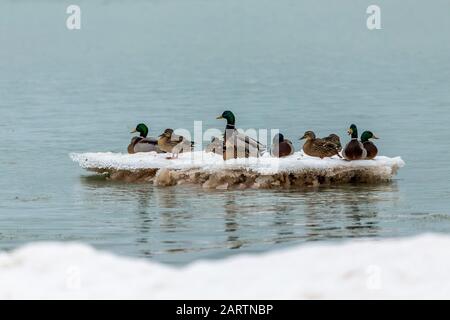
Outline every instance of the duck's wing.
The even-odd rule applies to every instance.
[[[134,151],[135,153],[144,152],[149,152],[154,151],[158,152],[159,150],[158,146],[154,144],[146,143],[140,143],[142,142],[138,143],[134,146]]]
[[[177,153],[188,152],[192,151],[194,144],[194,143],[187,139],[182,136],[178,136],[182,138],[180,140],[178,137],[177,141],[171,141],[171,143],[175,143],[172,150],[173,153]]]
[[[336,134],[330,134],[330,135],[320,140],[323,140],[333,143],[340,148],[342,148],[341,144],[340,139]]]
[[[161,152],[161,151],[158,146],[158,140],[151,138],[147,137],[149,138],[140,138],[140,140],[135,143],[134,148],[134,153],[143,152],[150,152],[152,151]]]
[[[286,148],[286,151],[287,155],[291,155],[294,154],[295,150],[295,149],[291,141],[287,139],[284,140],[284,141],[286,144],[284,148]]]
[[[224,153],[223,152],[223,141],[220,139],[216,137],[211,141],[213,142],[209,143],[205,149],[206,152],[210,152],[220,154]]]
[[[313,147],[320,151],[328,156],[331,156],[339,153],[340,150],[339,149],[338,145],[333,142],[328,141],[323,139],[316,139],[314,142]]]
[[[171,142],[175,142],[179,143],[183,141],[184,140],[186,139],[184,137],[180,135],[172,134],[171,137]]]
[[[365,159],[367,156],[367,152],[362,143],[356,139],[353,139],[349,142],[348,142],[344,149],[343,148],[342,155],[348,160],[356,160]]]
[[[226,129],[224,136],[225,140],[225,147],[224,151],[227,155],[230,154],[235,158],[259,157],[262,153],[262,152],[266,150],[266,146],[265,146],[256,140],[242,133],[235,129]]]
[[[242,133],[235,129],[234,134],[237,139],[237,143],[239,144],[241,143],[249,147],[249,150],[254,149],[260,152],[262,152],[266,150],[266,146],[261,143],[258,141]]]
[[[138,142],[141,143],[146,144],[150,144],[157,145],[158,144],[158,140],[154,138],[148,137],[143,139],[142,139]]]
[[[341,149],[342,151],[342,146],[339,136],[338,136],[335,134],[331,134],[329,137],[329,141],[334,143],[335,144],[336,144],[340,151]]]
[[[272,144],[270,151],[272,157],[284,157],[292,155],[294,152],[294,147],[291,141],[286,139],[284,141],[278,144]]]

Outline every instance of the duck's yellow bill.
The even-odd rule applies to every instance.
[[[348,129],[347,132],[349,135],[353,133],[353,130],[352,129]]]
[[[223,119],[223,116],[219,116],[217,117],[215,118],[217,119]]]
[[[135,128],[134,130],[129,133],[136,133],[137,131]]]
[[[375,139],[379,139],[379,137],[375,135],[374,134],[372,138]]]

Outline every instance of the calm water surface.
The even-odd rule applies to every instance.
[[[382,30],[370,32],[365,26],[365,10],[371,2],[340,1],[339,5],[331,1],[227,1],[78,1],[82,9],[82,29],[72,33],[65,28],[65,3],[58,1],[1,1],[0,6],[0,249],[8,250],[32,241],[80,241],[120,254],[143,257],[174,264],[182,264],[201,258],[218,258],[238,252],[261,252],[310,241],[394,237],[430,232],[450,233],[450,144],[447,137],[450,118],[450,26],[448,1],[435,1],[431,4],[409,1],[407,10],[403,1],[377,1],[382,9]],[[296,140],[305,130],[313,129],[321,136],[335,131],[343,137],[349,124],[355,121],[361,129],[371,129],[381,137],[378,144],[382,154],[389,156],[401,155],[407,164],[392,183],[373,186],[358,185],[290,191],[256,190],[234,191],[206,191],[196,187],[156,188],[147,184],[128,184],[108,181],[83,171],[68,158],[70,152],[99,151],[125,152],[130,130],[139,122],[148,122],[153,136],[167,127],[192,129],[194,120],[203,120],[204,128],[224,126],[214,118],[225,109],[234,110],[239,126],[246,128],[278,128],[298,144]]]

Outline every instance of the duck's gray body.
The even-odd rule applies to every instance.
[[[131,154],[135,153],[150,152],[154,151],[159,153],[163,152],[159,149],[158,145],[158,141],[156,139],[152,138],[133,137],[128,147],[128,152]]]
[[[240,132],[236,129],[232,128],[226,128],[224,136],[225,137],[224,144],[224,159],[241,158],[258,157],[262,155],[266,149],[266,146],[254,139]]]

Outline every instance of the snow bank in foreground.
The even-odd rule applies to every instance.
[[[49,243],[31,244],[10,253],[0,253],[0,299],[11,298],[87,298],[200,299],[268,299],[385,298],[450,298],[450,236],[427,235],[418,237],[394,240],[351,242],[344,244],[322,245],[305,245],[261,255],[240,255],[217,261],[203,261],[178,269],[156,263],[114,256],[80,244]]]
[[[305,156],[298,152],[291,156],[280,159],[271,157],[267,155],[257,158],[223,160],[221,156],[200,151],[191,153],[180,154],[178,159],[167,160],[165,154],[147,153],[133,154],[133,155],[117,153],[74,153],[69,156],[84,169],[107,174],[110,178],[131,181],[149,181],[155,184],[164,186],[188,183],[199,184],[206,188],[257,188],[288,187],[353,182],[376,182],[390,180],[404,164],[403,160],[399,157],[391,158],[380,156],[373,160],[366,160],[349,162],[338,158],[321,159]]]

